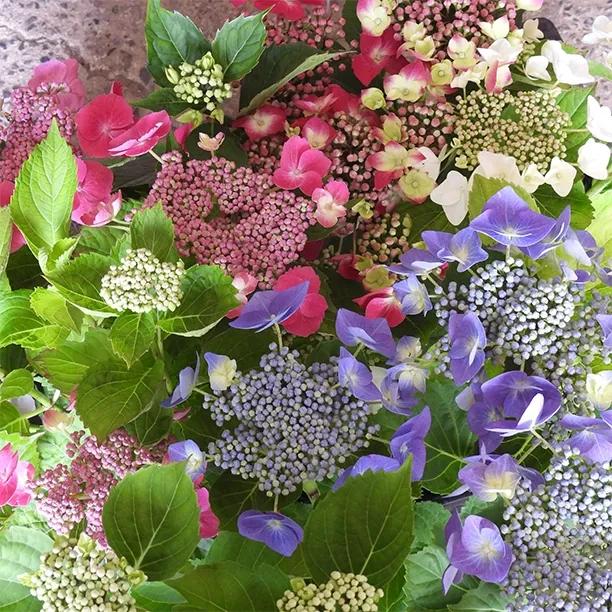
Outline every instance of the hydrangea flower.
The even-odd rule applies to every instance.
[[[173,391],[170,397],[160,403],[163,408],[172,408],[186,401],[191,395],[199,377],[200,365],[200,359],[199,354],[196,354],[196,363],[194,367],[189,366],[182,369],[179,373],[179,380],[178,384]]]
[[[472,312],[461,314],[452,311],[449,320],[448,331],[450,343],[450,367],[453,378],[457,384],[462,384],[472,379],[480,370],[484,364],[485,354],[484,350],[487,344],[484,327],[476,314]]]
[[[415,274],[409,273],[405,279],[393,285],[393,291],[395,296],[400,303],[401,311],[404,315],[414,315],[427,312],[432,309],[432,304],[427,289],[424,284],[420,282]]]
[[[237,365],[236,360],[230,358],[224,355],[220,355],[209,352],[205,352],[204,357],[208,366],[208,373],[210,386],[212,390],[217,392],[226,390],[234,381],[237,371]]]
[[[426,460],[426,455],[425,438],[431,426],[431,413],[429,407],[425,407],[418,415],[409,419],[395,431],[390,441],[390,447],[392,455],[400,464],[404,463],[410,454],[412,456],[412,481],[419,481],[423,476]]]
[[[340,384],[348,388],[356,398],[366,401],[379,401],[381,397],[381,393],[373,382],[373,377],[371,372],[368,367],[359,361],[348,351],[343,347],[340,348],[340,358],[338,364],[338,376]]]
[[[395,353],[395,345],[388,322],[383,318],[371,319],[357,313],[341,308],[338,312],[336,320],[336,332],[339,339],[342,343],[348,346],[353,346],[359,343],[387,357],[392,357]]]
[[[564,416],[560,422],[561,426],[576,432],[567,440],[567,444],[578,451],[589,460],[601,464],[612,461],[612,411],[608,410],[602,413],[600,418],[588,417],[570,414]]]
[[[428,249],[434,256],[442,261],[449,262],[458,262],[458,272],[463,272],[470,268],[476,264],[488,260],[488,253],[482,249],[481,241],[477,233],[471,228],[465,228],[454,234],[437,231],[426,231],[422,232],[422,238]]]
[[[209,501],[209,491],[204,487],[196,489],[196,495],[198,506],[200,510],[200,515],[199,519],[200,525],[200,538],[212,538],[219,534],[219,520],[212,510]]]
[[[108,151],[111,156],[118,156],[137,157],[152,150],[159,142],[169,134],[171,127],[170,117],[166,111],[158,111],[144,116],[128,129],[122,132],[110,140],[108,144]]]
[[[254,510],[248,510],[240,515],[237,522],[239,533],[246,538],[263,543],[276,552],[284,556],[289,557],[293,554],[303,538],[303,530],[300,525],[291,519],[277,512],[261,512]]]
[[[488,502],[496,501],[498,495],[506,499],[512,499],[521,476],[517,462],[511,455],[505,454],[487,461],[473,461],[459,471],[458,476],[459,481],[471,491],[478,498]]]
[[[192,440],[185,440],[169,444],[167,453],[169,461],[174,462],[186,461],[185,470],[188,476],[194,481],[200,481],[206,470],[206,462],[202,452],[196,443]]]
[[[34,476],[34,466],[28,462],[20,460],[18,452],[14,450],[10,443],[4,446],[0,451],[0,506],[8,505],[11,506],[24,506],[28,504],[32,496],[29,485]]]
[[[380,471],[391,472],[400,468],[401,464],[396,458],[375,454],[371,454],[360,457],[354,465],[342,471],[334,483],[332,490],[336,492],[349,478],[361,475],[369,471],[376,472]]]

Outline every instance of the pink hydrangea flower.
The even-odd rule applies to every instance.
[[[320,151],[312,149],[307,140],[298,136],[293,136],[285,142],[281,153],[280,166],[273,174],[273,183],[282,189],[293,190],[298,188],[309,197],[317,187],[321,187],[323,178],[330,169],[331,161]]]
[[[211,538],[217,536],[219,531],[219,520],[212,510],[209,501],[209,491],[205,488],[200,488],[196,490],[197,503],[200,509],[200,538]]]
[[[385,69],[391,72],[399,71],[403,63],[397,59],[397,53],[399,45],[395,38],[395,34],[393,28],[389,28],[379,37],[373,36],[366,34],[361,34],[360,39],[360,51],[359,55],[354,56],[352,60],[352,67],[355,74],[364,86],[368,86],[375,77]]]
[[[0,207],[8,206],[14,189],[14,184],[9,181],[0,181]],[[23,235],[17,227],[13,223],[10,251],[12,253],[16,251],[26,244]]]
[[[31,495],[28,484],[34,478],[34,469],[33,465],[26,461],[21,461],[17,452],[13,450],[11,444],[6,444],[0,451],[0,505],[21,506],[27,505],[30,501]]]
[[[357,16],[362,26],[363,31],[372,36],[381,36],[386,29],[391,25],[391,18],[383,1],[381,0],[358,0],[356,10]]]
[[[274,290],[281,291],[308,281],[308,293],[297,311],[280,324],[290,333],[302,337],[310,336],[318,331],[322,323],[328,307],[326,299],[319,293],[320,287],[320,280],[313,268],[308,266],[293,268],[279,277],[274,285]]]
[[[308,95],[294,101],[294,105],[301,110],[310,115],[317,115],[325,113],[333,109],[334,104],[337,102],[337,97],[336,92],[328,91],[324,96]]]
[[[386,319],[390,327],[394,327],[404,322],[405,316],[402,312],[400,303],[395,296],[392,287],[387,287],[369,293],[353,301],[363,309],[366,317],[371,319],[382,318]]]
[[[325,121],[317,117],[311,117],[303,124],[302,131],[302,135],[308,142],[312,148],[320,150],[324,148],[333,141],[337,134],[335,129]]]
[[[132,126],[134,122],[133,112],[131,107],[121,95],[113,93],[98,96],[80,110],[76,115],[77,135],[81,148],[85,154],[94,157],[106,157],[110,156],[109,149],[111,140]]]
[[[384,80],[384,90],[389,100],[401,100],[407,102],[415,102],[421,98],[424,93],[431,79],[431,75],[430,70],[424,62],[417,60],[405,67],[397,74],[387,76]]]
[[[69,111],[76,111],[82,106],[85,96],[85,89],[78,75],[79,63],[75,60],[70,58],[64,61],[50,60],[42,63],[34,69],[33,75],[27,85],[32,92],[50,94],[55,97],[59,108]]]
[[[138,121],[131,127],[113,138],[109,143],[109,153],[113,156],[121,156],[136,157],[148,152],[156,146],[158,142],[167,136],[171,128],[171,121],[167,111],[160,111],[151,113],[145,116]]]
[[[234,297],[239,300],[240,305],[230,310],[226,315],[227,318],[235,318],[239,316],[243,306],[247,303],[249,295],[257,288],[258,282],[257,278],[247,272],[242,272],[235,275],[232,281],[232,285],[236,288],[237,292]]]
[[[338,181],[332,180],[327,183],[324,188],[317,188],[313,191],[312,198],[317,206],[315,216],[320,225],[326,228],[333,227],[337,222],[339,218],[346,216],[347,211],[345,205],[349,199],[349,190],[347,184],[343,181]]]
[[[121,203],[121,194],[111,194],[113,182],[113,175],[111,170],[105,166],[95,161],[77,159],[77,173],[78,185],[74,200],[72,215],[73,220],[83,225],[98,226],[108,223],[118,213]]]
[[[259,108],[252,114],[236,119],[233,123],[233,127],[243,128],[251,141],[256,141],[260,139],[283,131],[286,119],[286,113],[284,109],[270,104],[265,104]]]
[[[254,7],[262,11],[271,7],[271,12],[291,21],[302,19],[305,15],[305,13],[303,5],[312,5],[321,6],[325,0],[254,0]],[[231,0],[234,2],[237,0]]]
[[[174,130],[173,134],[175,139],[181,148],[184,150],[186,149],[186,141],[192,130],[192,125],[189,123],[182,125]]]

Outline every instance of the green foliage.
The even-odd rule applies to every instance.
[[[263,564],[270,566],[278,566],[282,563],[284,558],[279,554],[269,548],[265,544],[248,539],[234,532],[226,531],[221,531],[214,541],[206,557],[206,564],[214,564],[226,561],[233,561],[248,569],[255,570]]]
[[[556,100],[559,107],[568,114],[571,120],[571,128],[576,129],[580,129],[586,127],[587,115],[587,100],[589,96],[593,94],[595,90],[595,85],[587,87],[571,87],[560,94]],[[587,140],[590,135],[586,132],[571,132],[566,139],[566,161],[573,162],[577,161],[578,150]]]
[[[9,433],[28,434],[28,427],[27,422],[13,404],[9,401],[5,400],[0,400],[0,429]]]
[[[193,485],[185,472],[183,463],[171,463],[166,465],[150,465],[127,476],[112,489],[103,509],[103,525],[109,544],[118,555],[125,557],[132,566],[143,571],[150,580],[165,579],[174,575],[187,561],[193,552],[199,540],[199,510]]]
[[[166,110],[171,116],[176,116],[189,108],[190,104],[182,100],[177,99],[172,87],[164,87],[154,91],[144,98],[132,102],[132,105],[152,111],[157,111]]]
[[[413,536],[413,506],[410,477],[411,463],[409,460],[396,472],[367,472],[360,476],[349,478],[339,490],[330,493],[317,504],[310,516],[305,528],[303,547],[305,562],[315,582],[324,582],[333,570],[366,575],[370,583],[376,586],[383,586],[394,577],[409,551]]]
[[[509,599],[501,594],[499,585],[482,582],[474,589],[467,591],[457,603],[448,606],[449,612],[504,612],[508,609]]]
[[[174,605],[185,603],[186,600],[174,589],[163,582],[147,581],[131,589],[131,594],[134,598],[139,608],[152,612],[169,612]]]
[[[81,329],[83,320],[83,312],[71,304],[58,292],[53,289],[37,287],[30,296],[30,305],[33,311],[41,318],[49,323],[63,327],[70,331],[79,333]]]
[[[0,532],[0,609],[9,612],[35,612],[41,609],[41,603],[30,594],[30,589],[19,581],[19,576],[36,571],[40,564],[40,557],[51,550],[53,542],[45,533],[39,530],[20,526],[12,526]]]
[[[114,321],[110,331],[110,339],[114,352],[126,362],[128,368],[132,366],[136,360],[149,350],[154,340],[156,331],[154,317],[152,313],[137,313],[123,312]]]
[[[257,64],[264,50],[266,31],[263,21],[265,11],[257,14],[246,16],[242,15],[230,21],[225,22],[222,28],[218,30],[212,45],[212,52],[215,59],[224,68],[224,81],[228,83],[240,79],[250,72]]]
[[[171,410],[162,408],[157,398],[152,401],[151,407],[126,426],[126,428],[131,434],[135,436],[142,445],[147,446],[153,445],[161,441],[169,432],[173,422]],[[160,388],[158,395],[163,395],[164,388]]]
[[[186,272],[183,283],[183,297],[180,305],[175,311],[167,313],[164,317],[160,319],[158,325],[164,332],[184,336],[203,336],[223,318],[228,311],[239,304],[235,297],[236,290],[232,285],[232,279],[217,266],[208,266],[199,265],[189,268]]]
[[[501,525],[503,521],[503,514],[505,507],[505,503],[503,498],[499,496],[493,502],[486,502],[474,496],[470,496],[467,500],[463,506],[462,506],[460,515],[463,520],[470,515],[476,515],[481,516],[499,525]]]
[[[28,159],[23,165],[17,178],[10,206],[12,218],[24,236],[32,252],[37,255],[42,247],[51,250],[58,240],[68,237],[73,200],[77,185],[76,166],[72,151],[60,134],[57,125],[54,120],[46,138],[36,146]]]
[[[415,503],[415,515],[414,538],[412,546],[412,552],[416,552],[429,545],[445,546],[444,529],[451,515],[451,513],[440,503],[429,501]]]
[[[421,205],[406,205],[403,209],[410,218],[411,222],[409,238],[410,242],[420,241],[421,233],[426,230],[432,230],[450,232],[455,232],[457,228],[450,223],[447,218],[442,207],[429,200]]]
[[[502,179],[492,178],[487,178],[481,175],[474,175],[472,186],[469,193],[468,208],[470,219],[473,219],[481,213],[484,206],[488,200],[502,189],[509,186],[534,210],[538,210],[538,207],[533,197],[526,191],[520,187]]]
[[[210,44],[201,32],[190,19],[177,12],[171,12],[161,7],[160,0],[148,0],[145,24],[145,34],[147,46],[148,68],[155,81],[162,87],[170,85],[165,75],[164,68],[170,65],[176,66],[184,62],[191,63],[200,58],[210,50]]]
[[[12,222],[10,208],[4,207],[0,209],[0,275],[5,272],[9,260],[12,232]]]
[[[175,234],[172,222],[166,215],[163,210],[161,205],[157,204],[156,206],[146,209],[140,211],[135,214],[130,225],[131,245],[133,249],[145,248],[151,252],[162,262],[172,262],[176,261],[178,257],[174,243]]]
[[[544,214],[556,219],[567,206],[571,206],[571,226],[576,229],[586,229],[590,224],[593,218],[594,211],[590,199],[585,192],[584,186],[581,182],[577,182],[572,188],[569,194],[564,198],[557,195],[549,185],[540,186],[535,195],[540,211]]]
[[[592,196],[593,214],[593,220],[587,229],[593,236],[599,245],[604,249],[604,257],[608,258],[612,257],[612,232],[609,231],[612,226],[612,188]]]

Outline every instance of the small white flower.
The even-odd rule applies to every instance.
[[[540,10],[543,4],[544,0],[517,0],[516,5],[517,9],[521,9],[527,11],[536,11]]]
[[[590,75],[589,70],[588,61],[580,55],[567,53],[562,47],[561,42],[551,40],[544,43],[541,52],[552,64],[557,79],[560,83],[572,85],[587,84],[595,81],[594,77]]]
[[[455,170],[451,170],[446,179],[431,192],[430,199],[435,203],[443,207],[443,210],[450,223],[456,226],[460,224],[466,216],[468,208],[468,198],[469,190],[467,178]]]
[[[516,185],[522,185],[522,179],[516,161],[513,157],[487,151],[481,151],[478,155],[479,166],[475,169],[474,174],[478,174],[488,178],[496,178],[505,180]]]
[[[522,44],[516,45],[512,45],[506,38],[497,40],[487,48],[478,48],[478,52],[485,62],[490,66],[496,62],[500,65],[509,65],[515,63],[522,50]]]
[[[594,374],[588,374],[586,382],[586,391],[590,400],[598,410],[607,410],[612,404],[612,370],[607,370]]]
[[[577,173],[577,170],[570,164],[562,160],[558,157],[554,157],[551,163],[549,170],[545,176],[546,183],[549,184],[558,195],[564,197],[568,195],[573,187],[573,183]]]
[[[592,26],[592,31],[583,37],[583,41],[585,44],[592,45],[600,43],[608,44],[612,44],[612,20],[604,15],[596,17]]]
[[[539,55],[541,56],[533,56],[528,59],[525,66],[525,73],[529,78],[539,80],[550,81],[551,77],[548,71],[549,61],[546,57]]]
[[[424,172],[435,181],[439,177],[441,163],[439,158],[430,148],[424,146],[416,148],[418,149],[416,150],[424,156],[423,160],[414,164],[414,167]]]
[[[608,167],[610,160],[610,147],[591,138],[578,150],[578,166],[585,174],[593,178],[603,180],[608,179]]]
[[[542,185],[546,183],[546,179],[535,164],[530,164],[524,171],[521,177],[522,181],[522,186],[530,193],[534,192]]]
[[[479,22],[479,27],[485,35],[494,40],[503,39],[507,37],[510,31],[510,24],[507,16],[505,15],[491,22]]]
[[[451,82],[451,87],[456,88],[464,89],[469,82],[480,83],[483,79],[487,70],[487,64],[484,62],[480,62],[473,67],[473,68],[459,72]]]
[[[543,32],[539,28],[539,19],[531,19],[525,21],[523,25],[523,40],[529,42],[537,41],[543,38],[544,36]]]
[[[593,96],[589,96],[587,100],[587,127],[591,134],[600,140],[606,142],[612,142],[612,112],[609,107],[601,105]]]

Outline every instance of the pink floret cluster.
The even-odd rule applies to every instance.
[[[173,152],[164,156],[164,164],[144,205],[152,206],[159,201],[174,224],[178,248],[183,256],[194,256],[199,263],[219,264],[232,275],[248,273],[256,277],[262,287],[268,287],[297,260],[307,241],[306,230],[315,223],[314,206],[310,200],[290,192],[278,191],[272,183],[269,174],[240,167],[225,159],[191,160],[184,163],[180,154]]]
[[[46,519],[51,527],[60,534],[68,534],[73,527],[82,521],[86,521],[85,533],[105,546],[106,542],[102,522],[102,510],[112,487],[128,474],[135,471],[144,465],[160,461],[164,452],[139,447],[138,441],[122,429],[111,433],[105,442],[101,443],[93,436],[86,436],[83,431],[73,433],[67,447],[67,454],[71,461],[68,465],[60,464],[44,472],[34,484],[36,505],[39,513]]]

